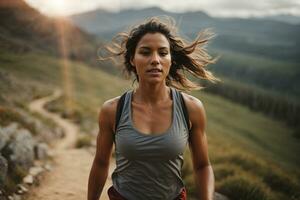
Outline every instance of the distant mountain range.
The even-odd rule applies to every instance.
[[[300,24],[300,16],[296,16],[287,14],[282,14],[280,15],[266,16],[265,19],[271,19],[271,20],[284,22],[292,24]]]
[[[280,17],[276,18],[277,20],[262,18],[238,19],[240,18],[217,18],[211,17],[202,11],[194,12],[178,13],[168,12],[156,7],[137,10],[131,9],[122,11],[118,13],[109,12],[101,9],[80,14],[69,16],[72,22],[88,32],[99,36],[109,40],[116,33],[127,29],[134,24],[152,16],[160,16],[165,15],[173,17],[177,22],[180,30],[182,34],[189,38],[194,38],[199,31],[205,28],[211,28],[216,32],[217,36],[213,43],[214,48],[230,50],[277,59],[300,61],[300,24],[292,24],[278,21]]]

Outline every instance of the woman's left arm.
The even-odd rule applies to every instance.
[[[188,111],[191,125],[190,140],[190,149],[192,154],[192,158],[195,175],[195,179],[198,193],[201,200],[213,200],[214,190],[214,175],[212,167],[209,160],[207,140],[205,131],[206,129],[206,116],[204,107],[201,101],[194,97],[185,94],[184,97]]]

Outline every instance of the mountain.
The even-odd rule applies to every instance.
[[[177,22],[181,33],[189,38],[194,38],[199,31],[205,28],[212,28],[217,35],[216,39],[214,40],[213,45],[218,48],[273,58],[300,62],[300,39],[298,36],[300,33],[300,25],[294,25],[269,19],[260,19],[252,18],[248,19],[230,18],[214,18],[200,11],[196,12],[176,13],[168,12],[155,7],[137,10],[130,9],[128,10],[122,10],[117,13],[110,12],[102,10],[97,10],[70,16],[70,20],[77,25],[90,33],[103,37],[107,39],[111,39],[113,35],[120,31],[126,30],[129,27],[149,17],[165,15],[173,17]]]
[[[69,58],[82,61],[88,61],[95,60],[95,58],[98,40],[90,34],[86,33],[76,26],[72,24],[67,20],[60,18],[50,18],[43,15],[21,0],[5,0],[0,2],[0,38],[1,46],[0,50],[10,51],[15,53],[38,52],[50,53],[51,55],[58,56],[64,55]]]
[[[300,16],[298,16],[287,14],[280,14],[282,15],[278,15],[266,16],[265,19],[268,19],[276,21],[284,22],[292,24],[298,24],[299,26],[300,22]]]
[[[70,20],[80,27],[89,32],[100,36],[109,39],[112,35],[129,27],[149,17],[154,16],[164,16],[164,15],[173,17],[176,19],[184,17],[184,19],[199,24],[199,20],[197,23],[197,18],[203,18],[205,22],[211,19],[208,15],[203,12],[199,11],[197,12],[187,13],[183,16],[178,15],[180,14],[165,11],[157,7],[149,7],[151,8],[139,9],[127,9],[117,13],[113,12],[109,12],[102,9],[98,9],[93,11],[88,12],[69,16]],[[192,16],[197,16],[196,21]],[[180,19],[176,21],[180,23]],[[205,25],[203,22],[201,26]]]

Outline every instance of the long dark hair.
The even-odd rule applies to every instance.
[[[143,36],[148,33],[161,33],[167,38],[170,44],[170,49],[172,62],[169,74],[166,79],[166,84],[181,90],[193,90],[203,88],[198,84],[193,82],[188,79],[185,72],[188,72],[198,78],[205,79],[214,82],[220,81],[210,72],[204,68],[209,64],[215,63],[216,59],[210,56],[205,48],[208,42],[214,35],[213,33],[207,30],[198,33],[198,35],[193,42],[189,43],[177,35],[177,29],[176,31],[175,21],[170,18],[169,17],[167,22],[163,22],[161,18],[153,17],[134,27],[128,32],[121,32],[115,37],[110,45],[105,46],[105,49],[109,52],[109,56],[105,57],[100,56],[100,60],[104,60],[109,58],[113,59],[118,56],[122,56],[124,67],[125,65],[124,72],[130,77],[133,73],[135,76],[137,81],[139,81],[135,68],[131,65],[130,61],[133,57],[138,43]]]

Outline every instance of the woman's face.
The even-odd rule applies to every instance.
[[[132,66],[134,66],[139,77],[139,82],[157,83],[165,81],[166,78],[169,73],[171,62],[170,44],[166,37],[160,33],[146,33],[140,40],[137,45],[134,56],[131,61]]]

